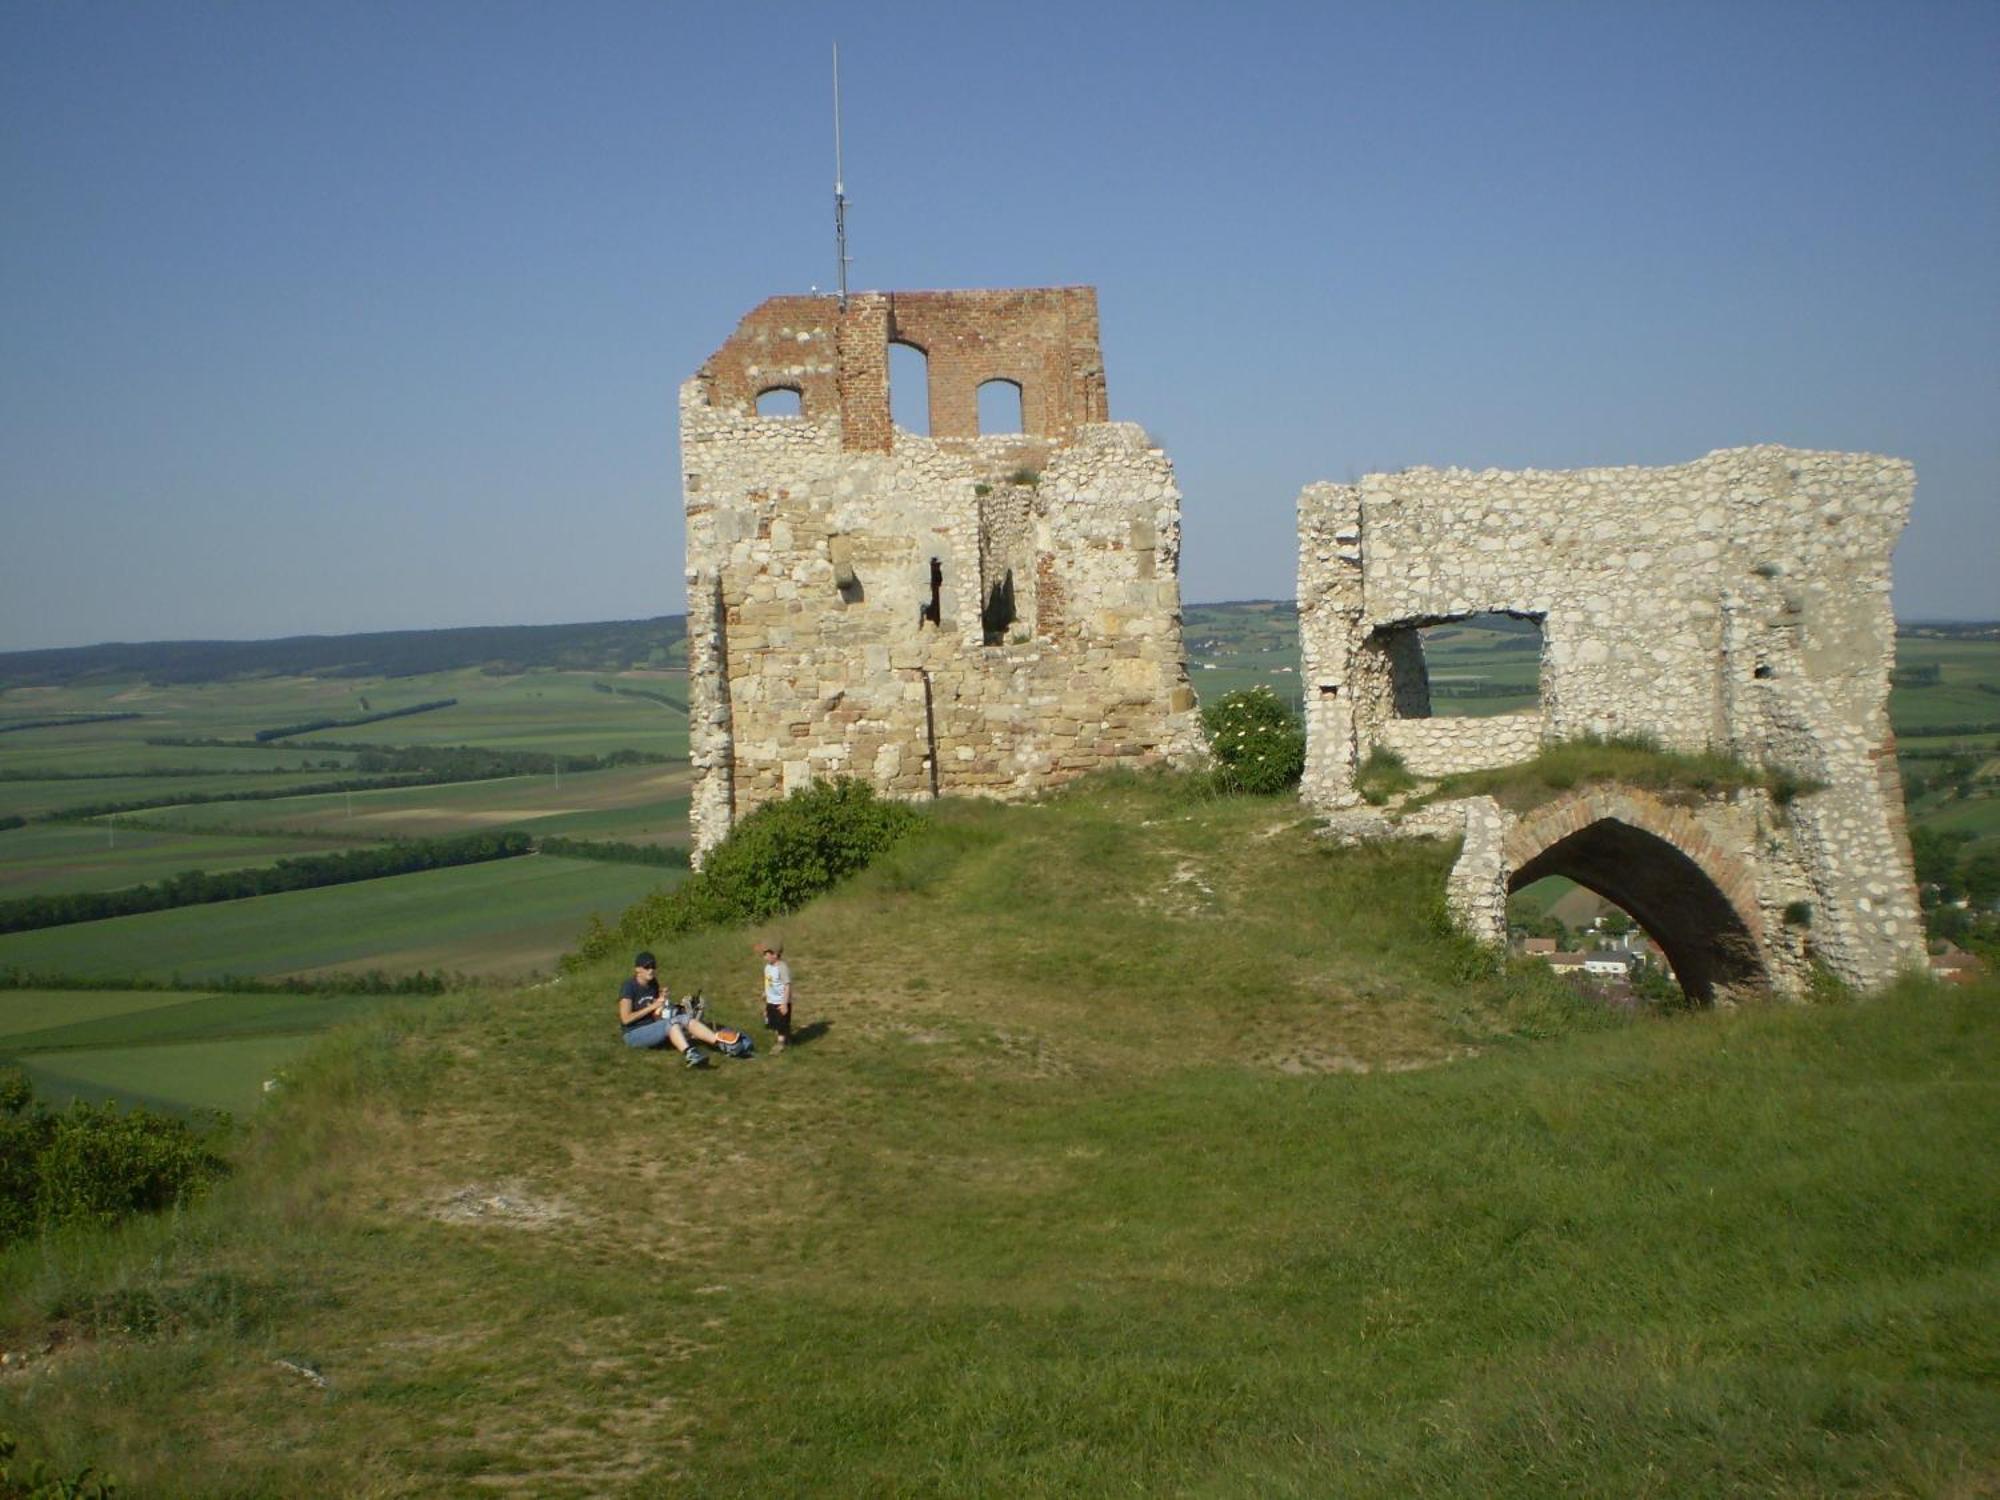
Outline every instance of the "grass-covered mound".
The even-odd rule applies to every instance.
[[[1234,1495],[1978,1493],[2000,1467],[1996,995],[1912,988],[1862,1003],[1619,1021],[1572,1001],[1543,972],[1499,972],[1434,920],[1450,850],[1430,844],[1330,849],[1281,801],[1200,798],[1185,783],[1114,780],[1031,808],[946,805],[854,882],[785,920],[804,1044],[700,1072],[618,1046],[611,1007],[619,961],[537,991],[470,997],[330,1038],[259,1125],[238,1173],[203,1209],[106,1238],[45,1243],[0,1262],[0,1345],[51,1351],[0,1377],[0,1425],[60,1469],[96,1461],[143,1495]],[[751,1022],[756,969],[743,930],[712,930],[661,950],[674,990],[705,986],[725,1021]]]

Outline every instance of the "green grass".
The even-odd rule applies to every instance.
[[[1528,810],[1578,786],[1602,780],[1643,787],[1669,797],[1682,792],[1716,793],[1747,786],[1764,786],[1785,799],[1812,789],[1714,752],[1694,754],[1662,751],[1641,740],[1604,740],[1588,737],[1545,747],[1533,760],[1512,766],[1445,777],[1437,783],[1436,796],[1487,795],[1516,812]]]
[[[615,967],[549,988],[434,1004],[333,1036],[296,1064],[216,1201],[178,1219],[0,1257],[0,1343],[62,1350],[0,1385],[0,1421],[61,1469],[96,1461],[140,1494],[607,1495],[1436,1495],[1979,1494],[2000,1467],[2000,1037],[1994,995],[1911,987],[1862,1003],[1620,1020],[1580,1005],[1531,964],[1499,971],[1432,924],[1450,851],[1429,843],[1337,851],[1310,836],[1287,801],[1206,800],[1191,783],[1110,778],[1033,809],[944,806],[936,828],[784,925],[808,1044],[701,1074],[619,1047],[610,1013]],[[748,1021],[756,970],[743,932],[717,932],[663,953],[675,989],[703,983],[726,1020]],[[147,1333],[80,1309],[148,1306]],[[324,1391],[271,1363],[307,1365]]]
[[[548,968],[593,911],[615,911],[678,873],[669,870],[536,856],[0,936],[0,964],[40,973],[203,978],[231,974],[264,976],[373,969],[517,975]]]

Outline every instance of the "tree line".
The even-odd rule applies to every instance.
[[[137,719],[143,716],[136,712],[115,712],[98,714],[84,714],[0,723],[0,733],[5,733],[44,728],[79,726]]]
[[[255,731],[253,741],[264,743],[326,729],[355,727],[455,706],[458,700],[454,697],[430,700],[399,708],[340,718],[321,718]]]

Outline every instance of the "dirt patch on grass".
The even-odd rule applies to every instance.
[[[572,1216],[572,1212],[561,1199],[532,1194],[515,1182],[501,1185],[469,1185],[451,1191],[421,1208],[425,1216],[445,1223],[493,1225],[521,1229],[543,1229]]]

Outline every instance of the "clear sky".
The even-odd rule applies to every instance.
[[[842,44],[855,288],[1097,285],[1113,416],[1145,423],[1176,460],[1184,493],[1184,598],[1290,597],[1295,585],[1294,500],[1303,483],[1419,464],[1522,467],[1673,463],[1753,441],[1892,453],[1918,466],[1916,514],[1896,557],[1901,615],[2000,617],[2000,3],[1655,0],[1259,5],[458,3],[5,0],[0,29],[0,647],[638,617],[684,608],[675,389],[763,296],[832,284],[829,44]]]

